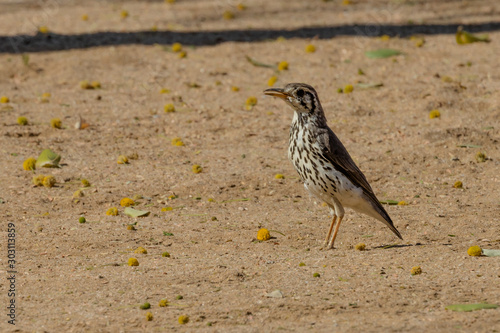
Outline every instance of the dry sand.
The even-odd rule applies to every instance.
[[[500,309],[453,313],[444,307],[454,303],[500,302],[500,261],[496,258],[467,256],[468,247],[500,248],[499,148],[500,112],[500,74],[498,67],[500,32],[489,32],[492,42],[458,46],[452,33],[458,24],[472,24],[478,30],[500,18],[500,4],[495,1],[355,1],[344,7],[340,1],[246,1],[247,10],[237,11],[235,1],[178,1],[173,6],[159,1],[57,1],[5,1],[0,7],[0,31],[2,36],[35,35],[37,26],[47,26],[57,42],[69,35],[68,50],[50,51],[55,44],[40,34],[25,65],[19,53],[0,53],[0,95],[10,97],[10,103],[0,105],[1,174],[0,179],[2,244],[7,240],[7,222],[16,224],[17,273],[17,326],[8,325],[4,306],[8,305],[6,280],[1,280],[1,332],[91,332],[230,331],[237,332],[294,331],[342,332],[395,331],[499,332]],[[380,200],[407,201],[406,206],[386,206],[404,240],[400,241],[381,223],[348,209],[333,251],[321,249],[330,221],[327,208],[308,196],[286,155],[292,111],[280,101],[261,95],[272,75],[278,75],[277,88],[291,82],[306,82],[316,87],[330,124],[365,174]],[[32,187],[33,173],[22,170],[22,161],[47,147],[62,155],[61,168],[36,170],[36,174],[53,174],[58,181],[54,188]],[[419,49],[410,38],[392,38],[387,41],[350,34],[355,24],[374,35],[387,31],[411,31],[413,26],[435,25]],[[333,38],[312,39],[295,37],[276,42],[277,30],[342,26]],[[127,218],[119,204],[122,197],[142,196],[136,208],[152,212],[147,218]],[[143,45],[140,35],[132,45],[126,32],[148,31],[155,24],[166,45]],[[223,38],[245,39],[247,29],[263,30],[246,42],[223,42],[209,33],[184,37],[186,31],[232,31]],[[368,59],[363,52],[388,46],[405,53],[389,59]],[[99,33],[115,31],[115,41],[100,47],[79,48]],[[251,66],[245,55],[267,64],[289,61],[289,69],[275,74],[274,69]],[[265,243],[254,240],[260,227],[270,228],[273,238]],[[187,52],[185,59],[170,51],[170,43],[177,38]],[[84,177],[92,184],[77,201],[73,197]],[[79,81],[100,81],[102,89],[82,90]],[[150,301],[153,320],[147,322],[139,305]],[[2,245],[0,260],[3,276],[7,275],[7,249]],[[82,131],[73,128],[80,115],[91,125]],[[384,83],[379,89],[360,89],[356,83]],[[126,165],[116,164],[121,155],[138,155]],[[250,95],[259,99],[251,111],[243,106]],[[50,119],[61,118],[64,129],[50,128]],[[351,94],[336,93],[348,83],[356,86]],[[235,20],[222,20],[223,11],[233,10]],[[119,207],[119,216],[105,216],[109,207]],[[173,102],[177,112],[165,114],[163,107]],[[29,126],[16,125],[18,116],[28,117]],[[476,162],[476,154],[483,151],[488,159],[482,163]],[[190,323],[180,326],[178,316],[189,315]],[[265,297],[274,290],[281,290],[283,298]],[[441,118],[429,119],[429,111],[439,109]],[[412,266],[421,266],[423,274],[411,276]],[[179,148],[170,142],[177,136],[186,144]],[[126,265],[130,257],[138,258],[138,268]],[[308,43],[316,45],[315,54],[303,51]],[[353,249],[360,241],[367,245],[364,253]],[[42,93],[51,93],[48,104],[40,102]],[[204,167],[200,174],[192,173],[194,163]],[[160,299],[169,299],[169,307],[158,307]],[[132,253],[141,245],[148,254]],[[463,182],[462,190],[452,187],[457,180]],[[203,45],[203,36],[217,45]],[[122,10],[130,12],[127,19],[119,17]],[[18,43],[33,37],[13,38]],[[88,223],[77,223],[82,214]],[[134,222],[137,231],[126,230]],[[458,145],[474,145],[480,148],[465,148]],[[74,34],[91,34],[79,39]],[[160,94],[162,87],[172,92]]]

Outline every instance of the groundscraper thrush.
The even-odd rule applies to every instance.
[[[305,188],[314,196],[328,205],[332,213],[333,217],[325,242],[328,249],[332,249],[342,220],[344,216],[344,207],[348,207],[372,217],[382,222],[389,227],[392,232],[402,239],[401,235],[394,225],[390,217],[375,195],[366,178],[354,162],[342,143],[328,126],[322,107],[315,89],[309,85],[301,83],[290,83],[282,89],[273,88],[265,90],[265,94],[283,99],[294,111],[293,121],[290,130],[288,156],[304,183]]]

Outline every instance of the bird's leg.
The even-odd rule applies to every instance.
[[[336,237],[339,230],[340,225],[341,221],[343,218],[343,216],[339,216],[338,219],[333,236],[331,241],[327,248],[328,249],[333,249],[334,247],[334,242]]]
[[[336,218],[337,217],[334,213],[333,216],[330,228],[329,229],[327,236],[325,240],[324,246],[326,247],[328,245],[333,229],[333,228],[335,224]]]

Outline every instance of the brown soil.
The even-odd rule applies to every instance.
[[[7,222],[15,223],[17,234],[17,326],[10,326],[4,313],[8,300],[6,279],[0,281],[2,315],[0,331],[47,332],[233,331],[252,332],[275,331],[415,331],[499,332],[500,309],[453,313],[444,307],[457,303],[500,302],[500,261],[496,258],[467,256],[468,247],[500,248],[500,150],[500,74],[498,70],[500,32],[489,32],[492,42],[457,46],[454,34],[444,34],[447,25],[488,23],[500,19],[500,4],[494,0],[477,2],[451,1],[355,1],[344,7],[340,1],[246,1],[247,10],[237,11],[237,1],[178,0],[173,6],[160,1],[70,1],[50,6],[36,1],[10,1],[0,5],[0,30],[2,35],[35,34],[38,25],[58,34],[143,31],[155,25],[160,31],[261,30],[295,29],[308,26],[397,25],[437,25],[419,49],[410,38],[379,39],[339,34],[334,38],[229,42],[185,48],[188,57],[182,59],[167,46],[132,44],[81,49],[75,41],[70,51],[46,52],[42,43],[28,58],[14,53],[0,53],[0,95],[10,97],[10,103],[0,105],[2,244],[7,240]],[[399,241],[382,223],[348,209],[333,251],[321,249],[330,221],[327,209],[307,194],[286,155],[292,111],[280,101],[261,95],[271,75],[278,75],[277,88],[291,82],[306,82],[317,88],[329,123],[364,172],[380,200],[406,201],[408,205],[386,207],[405,240]],[[39,169],[34,173],[55,175],[57,182],[55,188],[32,187],[33,173],[22,170],[23,160],[48,148],[62,155],[61,169]],[[119,200],[141,194],[136,208],[152,212],[148,217],[135,219],[125,216]],[[391,47],[405,53],[390,59],[369,59],[363,53],[368,50]],[[273,69],[253,66],[245,59],[246,55],[268,65],[288,60],[290,69],[276,74]],[[384,83],[378,89],[355,88],[352,94],[337,94],[337,88],[356,83]],[[273,238],[265,243],[254,240],[260,227],[270,228]],[[73,199],[83,177],[92,183],[81,198]],[[82,90],[79,81],[100,81],[102,89]],[[154,319],[147,322],[139,304],[149,301]],[[2,245],[0,260],[2,272],[7,276],[7,248]],[[250,95],[258,97],[258,104],[249,111],[243,106]],[[80,115],[91,125],[80,131],[73,128]],[[126,165],[117,164],[118,155],[139,156]],[[61,118],[63,129],[50,128],[51,118]],[[222,20],[224,10],[234,11],[235,20]],[[105,216],[109,207],[119,207],[119,216]],[[172,102],[178,111],[165,114],[163,107]],[[28,117],[29,126],[16,125],[18,116]],[[180,315],[190,316],[190,322],[184,326],[177,323]],[[170,142],[179,136],[186,145],[178,148]],[[430,110],[439,109],[441,118],[429,119]],[[411,276],[412,266],[421,266],[422,275]],[[126,265],[130,257],[138,258],[138,268]],[[476,153],[484,152],[488,160],[478,164]],[[303,51],[308,43],[316,45],[315,54]],[[353,249],[360,241],[367,245],[364,253]],[[51,93],[48,104],[40,102],[42,93]],[[194,163],[204,167],[200,174],[192,173]],[[169,307],[158,307],[160,299],[169,299]],[[283,298],[265,296],[280,289]],[[120,18],[121,9],[130,12],[127,19]],[[453,188],[455,181],[463,181],[463,189]],[[141,245],[148,254],[133,253]],[[86,216],[87,223],[79,224],[79,216]],[[160,95],[162,87],[172,92]],[[134,222],[136,231],[126,230]]]

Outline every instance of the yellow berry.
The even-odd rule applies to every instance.
[[[189,317],[184,315],[180,315],[182,316],[179,316],[178,320],[179,324],[187,324],[189,321]]]
[[[440,113],[439,110],[432,110],[429,114],[429,118],[431,119],[438,118],[440,117]]]
[[[82,80],[84,81],[80,81],[80,88],[83,89],[93,89],[93,86],[86,80]]]
[[[349,84],[345,86],[343,90],[343,91],[345,94],[349,94],[349,93],[353,92],[354,88],[353,85]]]
[[[257,239],[260,241],[266,241],[270,239],[270,234],[268,230],[264,228],[263,228],[259,230],[257,234]]]
[[[278,37],[277,37],[276,41],[279,42],[283,42],[287,40],[284,36],[280,36]]]
[[[289,63],[286,61],[281,61],[278,65],[278,69],[279,71],[288,70],[289,66]]]
[[[44,175],[37,175],[33,177],[32,181],[35,186],[41,186],[43,185],[43,181],[45,177]]]
[[[141,254],[147,254],[147,250],[146,249],[142,247],[138,247],[134,252],[134,253]]]
[[[366,248],[366,247],[365,243],[358,243],[355,247],[356,250],[360,251],[364,251]]]
[[[255,106],[257,103],[257,98],[253,96],[252,96],[248,98],[247,99],[245,103],[245,105],[251,106]]]
[[[164,94],[172,92],[168,89],[164,88],[163,88],[160,90],[160,94]]]
[[[184,144],[181,138],[177,137],[175,138],[173,138],[172,141],[172,145],[177,146],[184,146]]]
[[[160,299],[159,306],[160,307],[167,307],[168,305],[168,300],[166,299],[162,299],[161,301]]]
[[[56,180],[54,176],[48,175],[50,176],[45,176],[42,182],[44,187],[50,188],[54,186],[56,182]]]
[[[83,14],[81,17],[81,18],[83,21],[87,21],[89,18],[87,14]]]
[[[167,112],[175,112],[176,110],[175,111],[175,106],[171,103],[167,104],[164,107],[164,111]]]
[[[316,50],[315,46],[311,44],[308,44],[305,48],[306,53],[314,53]]]
[[[136,230],[135,226],[131,224],[127,225],[127,230]]]
[[[111,216],[117,216],[118,214],[118,209],[116,207],[112,207],[110,208],[106,211],[106,215]]]
[[[92,81],[90,84],[93,89],[100,89],[101,87],[101,83],[98,81]]]
[[[389,41],[391,37],[388,35],[382,35],[380,38],[380,40],[385,41]]]
[[[128,265],[131,266],[139,266],[139,263],[137,259],[135,258],[129,258],[128,261]]]
[[[237,5],[237,9],[241,11],[245,10],[247,8],[244,4],[240,3]]]
[[[313,272],[313,277],[320,277],[320,273],[316,272],[314,274]]]
[[[28,119],[25,117],[22,116],[17,118],[17,123],[22,126],[24,126],[28,124]]]
[[[456,181],[453,186],[455,188],[463,188],[463,183],[460,181]]]
[[[23,169],[27,171],[35,170],[36,168],[36,159],[32,157],[31,157],[27,159],[23,162]]]
[[[412,267],[411,271],[411,275],[420,275],[422,272],[422,270],[420,266],[416,266]]]
[[[441,81],[448,83],[452,83],[453,82],[453,78],[449,76],[445,75],[441,77]]]
[[[351,4],[351,1],[349,0],[343,0],[342,3],[342,5],[346,6]]]
[[[420,48],[421,47],[425,44],[425,39],[423,38],[418,38],[414,40],[414,42],[415,46]]]
[[[178,53],[178,57],[181,58],[186,58],[187,56],[187,52],[185,51],[181,51]]]
[[[267,83],[269,87],[275,86],[274,85],[276,82],[278,78],[275,76],[271,76],[268,81]]]
[[[0,97],[0,103],[6,104],[4,103],[9,103],[9,101],[10,101],[8,97],[4,96]]]
[[[88,187],[90,186],[90,182],[86,179],[82,179],[81,182],[82,186],[84,187]]]
[[[241,89],[240,88],[236,86],[232,86],[231,89],[233,92],[237,92]]]
[[[478,152],[475,156],[475,158],[478,163],[482,163],[486,161],[487,158],[485,153],[481,152]]]
[[[407,202],[403,200],[404,201],[399,201],[397,205],[402,205],[400,206],[407,205],[408,205],[408,202]]]
[[[223,13],[223,18],[227,20],[231,20],[235,18],[234,13],[228,10]]]
[[[202,172],[203,168],[199,165],[193,165],[192,168],[193,173],[196,173],[197,174]]]
[[[127,156],[123,155],[120,155],[117,160],[117,163],[120,164],[126,164],[128,163],[128,159]]]
[[[153,319],[153,314],[151,312],[147,312],[145,316],[147,321],[152,321]]]
[[[120,204],[123,207],[129,207],[134,205],[136,203],[131,199],[126,197],[121,199]]]
[[[171,211],[173,210],[173,207],[168,206],[170,207],[165,207],[161,208],[161,210],[162,212]]]
[[[47,34],[49,31],[48,27],[46,26],[40,26],[38,30],[39,32],[43,34]]]
[[[176,0],[165,0],[165,3],[169,3],[172,4],[176,2]]]
[[[275,177],[275,179],[284,179],[285,178],[283,174],[276,174]]]
[[[123,18],[127,18],[129,16],[129,12],[127,10],[123,10],[120,12],[120,16]]]
[[[180,43],[174,43],[172,46],[172,51],[175,52],[180,52],[182,49],[182,44]]]
[[[41,102],[44,103],[48,103],[51,96],[51,94],[49,93],[43,93],[41,96]]]
[[[60,119],[58,118],[54,118],[50,120],[51,127],[58,129],[61,129],[62,125],[62,123]]]
[[[162,255],[162,257],[170,257],[170,254],[167,252],[163,252]]]
[[[299,267],[302,267],[307,265],[303,262],[300,262],[299,265]]]
[[[481,256],[482,254],[482,249],[478,246],[473,246],[469,248],[467,252],[469,256]]]
[[[83,191],[79,190],[75,191],[73,194],[73,198],[76,198],[74,199],[81,197],[85,196],[84,195]]]

